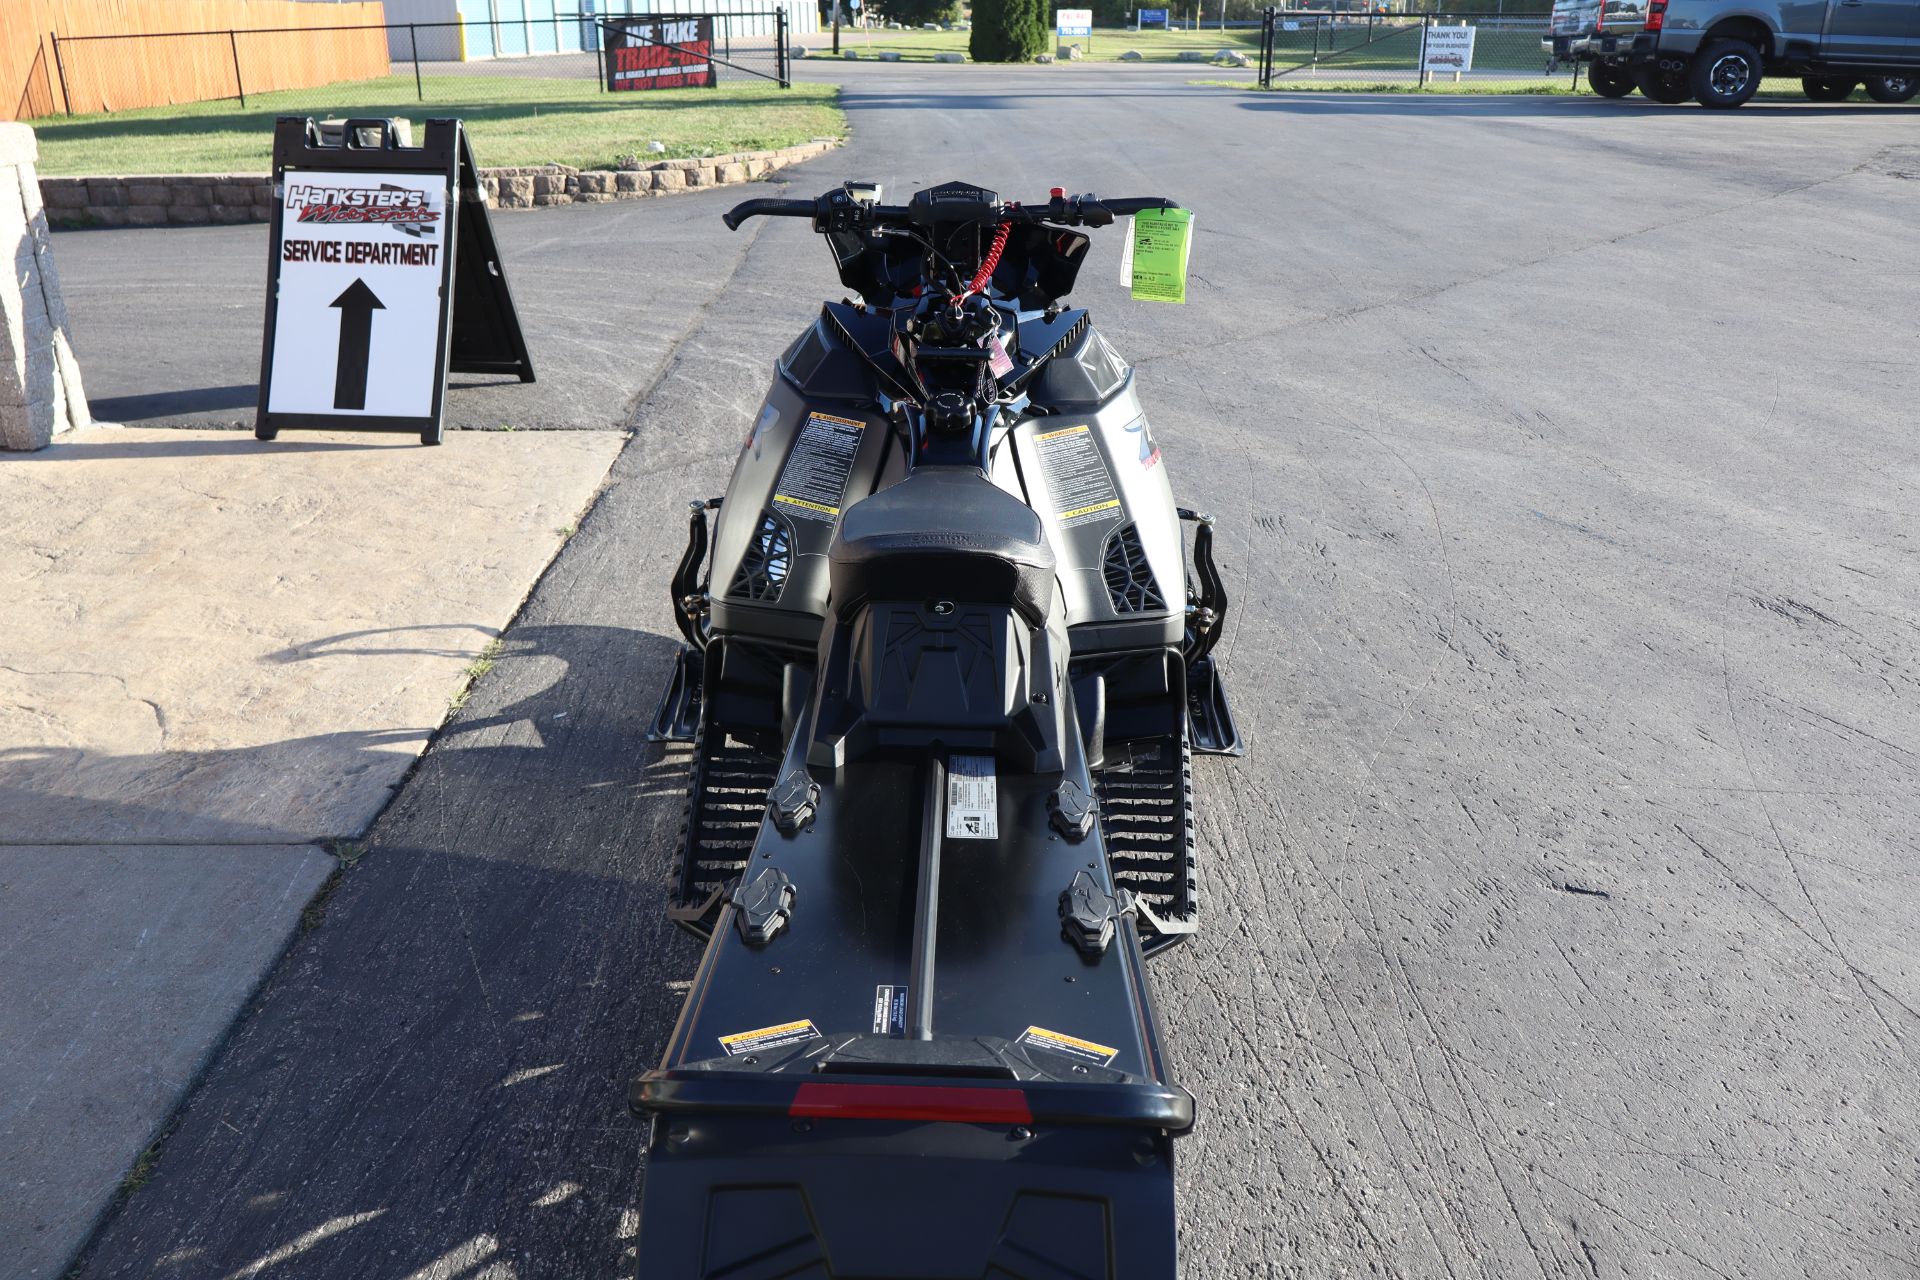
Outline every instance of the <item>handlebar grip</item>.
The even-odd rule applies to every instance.
[[[723,221],[729,230],[737,230],[741,223],[754,216],[771,216],[802,217],[812,220],[816,215],[816,202],[812,200],[789,200],[766,198],[757,198],[740,203],[723,215]]]
[[[1170,209],[1179,207],[1177,203],[1162,197],[1138,197],[1136,198],[1104,199],[1099,202],[1111,213],[1117,216],[1125,216],[1149,209]]]

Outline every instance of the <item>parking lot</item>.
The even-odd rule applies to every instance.
[[[1174,1075],[1199,1098],[1200,1125],[1178,1150],[1187,1276],[1893,1277],[1920,1273],[1916,1203],[1920,756],[1920,469],[1912,447],[1920,359],[1920,109],[1757,102],[1733,114],[1623,100],[1254,94],[1158,67],[959,69],[796,63],[796,76],[839,79],[854,133],[846,149],[779,175],[796,196],[862,177],[896,194],[951,178],[1038,200],[1052,187],[1177,198],[1198,216],[1189,306],[1130,303],[1119,288],[1119,236],[1099,236],[1076,298],[1135,368],[1180,502],[1215,513],[1236,614],[1221,651],[1250,753],[1198,764],[1204,933],[1153,968]],[[95,1277],[628,1276],[643,1162],[624,1082],[658,1059],[699,952],[663,919],[685,771],[642,734],[672,656],[666,592],[687,499],[720,492],[776,354],[838,284],[822,245],[792,221],[726,233],[718,213],[753,190],[497,216],[506,261],[552,264],[518,276],[537,362],[602,372],[537,401],[543,425],[633,429],[602,496],[507,634],[501,656],[373,831],[364,856],[219,1053],[141,1187],[96,1238],[77,1275]],[[56,243],[92,389],[158,421],[166,405],[137,399],[181,331],[237,383],[256,342],[263,228],[61,235]],[[604,327],[608,282],[669,279],[633,305],[631,334]],[[115,288],[168,273],[225,283],[170,292],[137,314]],[[449,401],[462,422],[510,421],[517,392]]]

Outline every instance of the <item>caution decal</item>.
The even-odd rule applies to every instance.
[[[790,514],[831,523],[839,517],[847,483],[863,436],[864,422],[811,410],[800,431],[776,485],[773,501],[789,509]]]
[[[1110,1064],[1120,1051],[1116,1048],[1036,1026],[1030,1026],[1017,1038],[1016,1043],[1047,1050],[1103,1066]]]
[[[1034,438],[1038,451],[1045,484],[1062,527],[1120,518],[1122,505],[1087,424],[1082,424],[1037,434]]]
[[[801,1019],[773,1026],[717,1037],[727,1056],[737,1056],[784,1047],[821,1037],[811,1019]]]

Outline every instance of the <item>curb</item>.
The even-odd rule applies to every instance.
[[[257,174],[226,175],[182,174],[178,175],[41,177],[39,183],[48,222],[57,227],[186,226],[270,222],[274,204],[271,178]],[[481,168],[482,182],[490,207],[510,209],[647,198],[754,181],[778,169],[817,157],[841,145],[842,139],[819,139],[783,148],[659,162],[627,170],[582,170],[564,164]]]

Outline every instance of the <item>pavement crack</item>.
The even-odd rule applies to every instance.
[[[1782,836],[1752,762],[1744,732],[1740,724],[1732,692],[1730,668],[1726,645],[1726,623],[1723,609],[1721,618],[1720,646],[1723,692],[1729,719],[1747,776],[1766,821],[1774,843],[1826,939],[1826,948],[1844,967],[1860,994],[1896,1048],[1903,1053],[1910,1052],[1905,1038],[1895,1027],[1869,992],[1864,975],[1845,953],[1824,914],[1811,892],[1798,863]],[[1896,999],[1897,1004],[1911,1015],[1915,1011]],[[1802,933],[1809,932],[1796,922]]]

